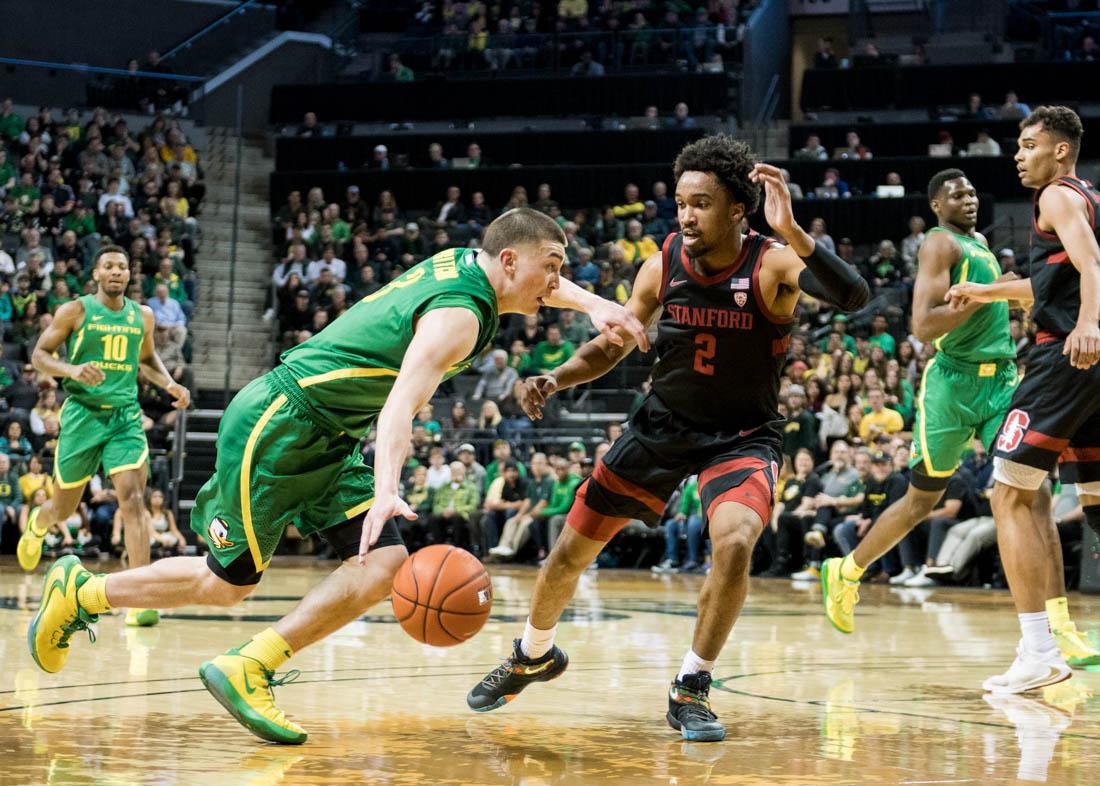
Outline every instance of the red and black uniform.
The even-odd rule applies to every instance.
[[[567,522],[586,537],[607,541],[632,518],[656,527],[668,499],[684,477],[698,472],[701,503],[708,518],[719,503],[734,500],[755,510],[766,523],[770,518],[781,448],[778,406],[779,381],[794,319],[769,312],[760,294],[759,273],[764,253],[775,242],[752,231],[743,238],[741,255],[729,268],[709,277],[696,272],[683,250],[680,234],[669,235],[664,244],[660,301],[663,308],[656,345],[659,359],[654,369],[652,392],[634,415],[629,427],[579,489]]]
[[[1084,198],[1092,228],[1100,242],[1097,216],[1100,211],[1100,192],[1089,182],[1066,175],[1039,190],[1034,199],[1032,232],[1030,238],[1029,273],[1035,298],[1032,315],[1037,331],[1036,345],[1027,356],[1026,374],[1016,391],[995,445],[995,456],[1039,469],[1051,470],[1061,460],[1061,481],[1100,485],[1100,363],[1084,371],[1072,368],[1069,355],[1063,355],[1064,341],[1076,325],[1081,301],[1079,272],[1070,260],[1058,236],[1041,230],[1038,225],[1039,197],[1044,189],[1055,186],[1070,188]]]

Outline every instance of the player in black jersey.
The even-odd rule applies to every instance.
[[[987,679],[982,687],[998,693],[1018,693],[1069,679],[1071,672],[1053,640],[1049,627],[1060,624],[1044,610],[1044,600],[1049,597],[1047,525],[1031,516],[1030,505],[1045,477],[1059,462],[1062,481],[1075,482],[1088,524],[1100,534],[1100,333],[1100,191],[1075,175],[1083,130],[1079,117],[1070,108],[1040,107],[1022,121],[1016,163],[1022,183],[1035,191],[1028,279],[990,284],[958,284],[947,293],[962,306],[970,300],[1034,300],[1032,316],[1038,332],[1036,345],[1028,356],[1026,376],[1017,388],[995,444],[993,509],[1002,559],[1020,619],[1022,638],[1014,664],[1006,673]]]
[[[684,147],[674,165],[680,234],[673,234],[640,268],[627,308],[645,325],[659,318],[652,391],[631,420],[631,425],[581,486],[564,528],[538,577],[524,637],[515,641],[512,655],[470,691],[469,707],[482,712],[502,706],[532,682],[553,679],[565,669],[569,659],[553,642],[557,620],[574,593],[579,576],[617,532],[632,518],[656,527],[667,500],[684,477],[695,473],[713,547],[712,569],[701,590],[693,643],[670,690],[667,721],[688,740],[723,740],[726,731],[709,707],[710,672],[745,600],[752,547],[770,516],[781,447],[777,390],[801,291],[851,310],[866,303],[870,289],[852,268],[815,242],[794,220],[789,193],[778,168],[756,163],[749,147],[726,136],[711,136]],[[529,379],[524,388],[523,406],[530,417],[539,418],[547,396],[605,375],[634,347],[626,336],[622,348],[595,338],[553,373]],[[741,221],[757,209],[763,184],[768,224],[789,244],[785,246],[753,232],[741,234]]]

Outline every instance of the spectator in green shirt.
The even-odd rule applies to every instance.
[[[510,443],[503,439],[498,439],[493,444],[493,453],[494,459],[485,469],[482,492],[486,492],[494,480],[500,475],[503,466],[507,461],[512,460],[512,452]],[[522,462],[517,462],[519,475],[525,479],[528,475],[527,469]]]
[[[698,492],[698,477],[694,475],[686,480],[681,491],[675,514],[664,522],[665,530],[666,550],[664,560],[651,569],[656,573],[701,573],[703,569],[701,563],[703,519],[701,513],[701,504]],[[687,539],[687,561],[679,568],[679,541],[682,534]]]
[[[79,239],[95,234],[96,230],[95,218],[86,205],[81,202],[77,202],[73,211],[65,216],[62,220],[62,231],[73,231]]]
[[[575,348],[573,344],[562,339],[561,328],[555,323],[547,328],[546,339],[536,345],[532,354],[532,364],[539,374],[549,373],[563,364],[574,354]]]
[[[528,482],[526,499],[515,515],[507,520],[497,545],[489,549],[489,554],[507,559],[515,556],[522,548],[530,536],[533,527],[536,532],[536,537],[539,541],[539,559],[545,558],[546,550],[540,541],[537,525],[544,517],[544,510],[549,504],[555,479],[545,454],[540,452],[533,455],[530,462],[531,476]]]
[[[508,365],[514,369],[520,377],[529,376],[532,372],[532,358],[526,344],[520,339],[516,339],[512,343],[508,360]]]
[[[433,418],[433,407],[429,402],[418,412],[413,422],[414,428],[418,425],[423,426],[427,434],[431,437],[433,441],[438,440],[441,433],[441,425]]]
[[[18,473],[13,470],[10,457],[6,454],[0,452],[0,517],[0,530],[5,524],[17,526],[23,501]]]
[[[25,213],[38,214],[41,197],[41,192],[34,183],[33,175],[25,171],[20,178],[19,183],[8,192],[16,201],[17,209]]]
[[[887,358],[895,357],[896,353],[896,343],[894,337],[887,332],[887,317],[883,314],[879,313],[874,315],[872,326],[872,334],[869,339],[870,344],[874,346],[881,346],[885,353]]]
[[[14,141],[24,130],[24,119],[14,111],[12,100],[7,97],[0,106],[0,136]]]
[[[553,547],[565,523],[567,514],[573,503],[581,478],[569,472],[569,464],[565,459],[559,458],[554,461],[555,482],[552,488],[549,502],[542,512],[542,517],[548,521],[547,546],[548,550]]]
[[[6,150],[0,147],[0,188],[5,190],[13,188],[15,186],[17,170],[10,160]]]
[[[437,543],[453,542],[468,548],[471,543],[470,518],[479,506],[480,494],[474,486],[466,480],[465,465],[459,461],[453,461],[450,465],[453,480],[435,491],[432,501],[432,514],[429,521],[429,529],[432,542]]]
[[[848,317],[843,314],[836,314],[833,318],[832,325],[833,331],[840,334],[843,344],[843,348],[852,355],[856,354],[857,349],[855,340],[847,332]],[[827,336],[819,342],[820,349],[825,352],[829,351],[828,346],[829,336]]]

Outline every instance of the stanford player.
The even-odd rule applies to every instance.
[[[713,547],[713,567],[702,588],[693,643],[670,690],[667,721],[688,740],[722,740],[726,731],[709,707],[710,672],[744,602],[752,548],[770,514],[781,448],[778,384],[801,291],[851,310],[867,303],[869,287],[847,264],[817,243],[794,221],[789,193],[778,168],[756,163],[748,146],[727,136],[710,136],[684,147],[674,165],[680,234],[674,234],[640,268],[627,309],[648,325],[660,313],[652,390],[624,433],[579,489],[567,523],[538,577],[525,634],[515,641],[512,655],[469,692],[468,705],[483,712],[504,705],[531,682],[551,680],[567,668],[567,655],[553,644],[557,620],[575,591],[579,576],[627,521],[638,518],[655,527],[667,500],[685,476],[696,473]],[[604,338],[593,339],[551,374],[532,378],[524,386],[523,407],[532,418],[539,418],[548,395],[599,378],[612,369],[634,346],[626,335],[622,347],[613,346]],[[762,183],[767,221],[790,245],[784,246],[753,232],[741,234],[742,219],[757,210]]]
[[[1036,345],[1028,356],[1026,374],[1016,391],[995,445],[993,508],[1002,559],[1023,631],[1016,660],[1007,672],[985,680],[984,689],[999,693],[1018,693],[1069,679],[1071,671],[1051,636],[1051,621],[1043,604],[1048,595],[1046,525],[1034,520],[1029,506],[1048,473],[1061,461],[1061,481],[1075,482],[1088,524],[1100,535],[1100,310],[1100,191],[1075,175],[1083,130],[1079,117],[1067,107],[1039,107],[1020,123],[1019,150],[1015,157],[1021,182],[1035,191],[1028,278],[992,284],[959,284],[947,292],[961,307],[969,301],[1034,300],[1032,315],[1037,331]]]

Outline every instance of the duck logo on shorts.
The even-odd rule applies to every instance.
[[[1008,453],[1016,450],[1022,442],[1030,423],[1030,416],[1024,410],[1015,409],[1008,414],[1005,420],[996,444],[998,450]]]
[[[228,529],[226,523],[219,518],[213,518],[208,527],[208,532],[212,545],[216,548],[221,549],[233,547],[236,544],[228,539]]]

